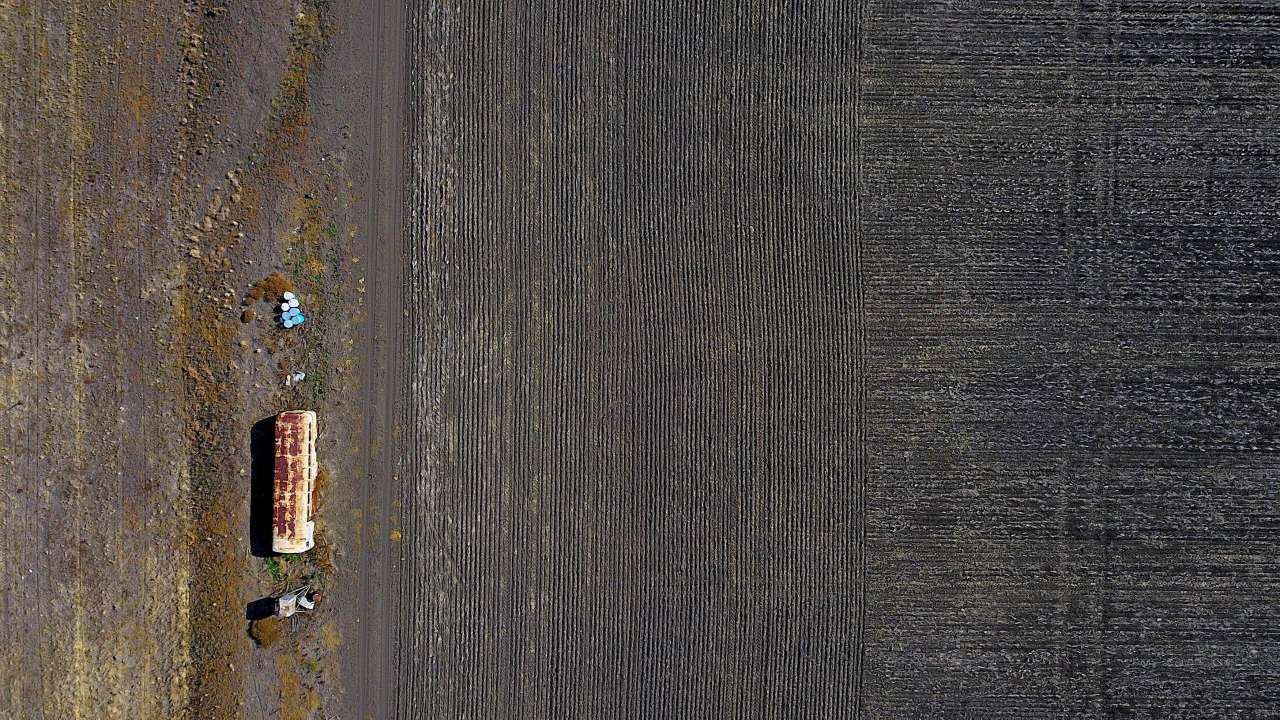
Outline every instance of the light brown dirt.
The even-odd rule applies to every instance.
[[[0,716],[19,718],[110,717],[177,717],[186,707],[190,677],[188,618],[190,512],[188,447],[179,429],[182,384],[170,325],[182,311],[181,284],[187,261],[179,250],[171,193],[177,168],[180,47],[184,12],[156,13],[131,5],[97,6],[71,2],[0,3],[0,226],[5,234],[0,245],[0,409],[0,629]]]

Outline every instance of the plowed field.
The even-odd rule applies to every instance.
[[[404,509],[407,541],[401,592],[400,715],[510,717],[1252,717],[1275,706],[1275,453],[1274,243],[1266,222],[1274,202],[1275,23],[1269,12],[1234,6],[866,3],[572,5],[517,2],[458,8],[420,2],[410,10],[410,216]]]
[[[406,534],[399,708],[403,717],[623,717],[848,716],[857,701],[861,650],[863,308],[857,224],[855,113],[856,14],[841,6],[805,4],[794,9],[514,4],[501,13],[419,6],[413,10],[411,89],[414,176],[407,299],[412,305],[405,425],[414,431],[404,479]]]

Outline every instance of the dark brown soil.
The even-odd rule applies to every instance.
[[[400,718],[471,715],[489,718],[1269,718],[1279,703],[1275,412],[1280,405],[1275,232],[1280,26],[1266,3],[1122,3],[726,2],[586,4],[535,2],[439,4],[410,4],[410,237],[405,250],[405,407],[399,414],[403,525],[398,704]]]
[[[411,228],[402,301],[411,309],[402,343],[409,373],[401,422],[403,528],[398,705],[402,717],[603,718],[855,717],[863,679],[864,289],[858,236],[856,127],[857,7],[805,4],[693,3],[614,8],[517,2],[507,14],[471,4],[445,14],[412,4]]]

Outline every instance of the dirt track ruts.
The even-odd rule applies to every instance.
[[[171,149],[176,143],[176,119],[156,110],[174,104],[179,90],[169,82],[181,59],[172,28],[158,18],[127,7],[100,8],[91,14],[73,2],[33,2],[0,6],[0,93],[6,99],[0,141],[0,320],[4,423],[0,431],[0,609],[6,630],[0,643],[0,716],[36,719],[78,715],[172,717],[186,702],[186,482],[183,441],[172,432],[180,383],[166,336],[156,328],[173,317],[164,291],[172,278]],[[132,38],[104,30],[122,26],[137,30]]]
[[[401,331],[403,312],[399,307],[404,235],[404,154],[402,137],[404,110],[404,8],[399,2],[382,1],[344,6],[344,43],[367,43],[367,49],[354,55],[369,62],[364,84],[349,88],[368,97],[353,123],[367,155],[357,165],[367,173],[359,189],[360,203],[359,253],[365,263],[363,321],[361,333],[361,402],[354,417],[362,418],[361,473],[348,479],[359,489],[350,494],[359,513],[354,547],[350,549],[344,575],[343,604],[355,612],[344,611],[346,706],[354,717],[390,717],[395,684],[394,651],[399,626],[394,615],[400,545],[389,538],[399,526],[399,465],[403,444],[395,409],[405,404],[404,364]]]

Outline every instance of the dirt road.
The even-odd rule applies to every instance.
[[[408,449],[399,412],[410,389],[406,382],[401,285],[405,278],[404,213],[405,163],[403,134],[405,111],[405,10],[402,3],[380,0],[368,3],[353,3],[340,7],[337,22],[347,30],[335,50],[334,63],[349,63],[356,72],[341,75],[341,85],[333,88],[342,116],[352,124],[352,167],[362,169],[363,176],[355,179],[359,201],[354,209],[359,253],[363,260],[362,315],[358,339],[361,389],[353,411],[356,451],[342,495],[351,514],[341,520],[350,539],[340,588],[338,618],[345,642],[342,660],[345,706],[350,717],[392,717],[396,675],[394,653],[399,640],[399,624],[395,615],[401,545],[391,535],[401,529],[399,495],[401,464]]]

